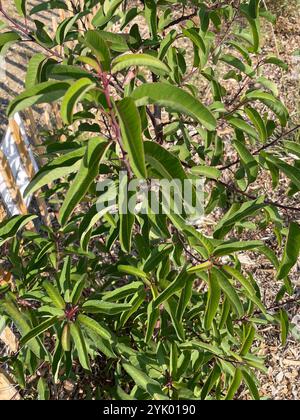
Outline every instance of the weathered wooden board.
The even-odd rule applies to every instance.
[[[1,166],[0,175],[0,195],[10,215],[14,215],[26,212],[26,207],[28,207],[32,197],[23,198],[23,194],[30,181],[30,177],[28,173],[28,166],[33,168],[31,172],[35,172],[38,170],[38,166],[31,150],[29,140],[27,136],[23,122],[19,114],[15,114],[14,119],[10,124],[4,136],[0,145],[0,161]],[[13,133],[13,125],[18,129],[22,139],[21,148],[23,147],[23,152],[18,143],[18,139]],[[27,160],[27,167],[26,169],[23,162]],[[25,155],[21,156],[20,152]]]

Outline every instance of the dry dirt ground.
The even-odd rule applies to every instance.
[[[270,6],[276,4],[278,19],[274,32],[268,24],[264,24],[263,28],[264,36],[263,53],[267,55],[269,53],[275,54],[288,63],[290,67],[288,72],[281,71],[272,66],[268,70],[268,76],[279,85],[280,95],[290,110],[293,122],[299,122],[300,116],[300,58],[295,57],[293,53],[300,48],[300,33],[299,28],[300,18],[300,5],[291,7],[293,2],[282,2],[284,7],[279,6],[281,2],[272,0]],[[268,375],[259,375],[262,384],[261,393],[266,398],[277,399],[296,400],[300,399],[300,342],[290,335],[286,346],[282,347],[280,339],[280,331],[274,327],[269,327],[261,330],[262,342],[258,344],[260,354],[265,355],[267,359]],[[0,76],[0,139],[7,124],[5,110],[8,102],[23,90],[26,66],[30,58],[36,51],[32,45],[24,42],[22,46],[13,46],[10,50],[5,61],[5,77],[1,71]],[[246,267],[255,277],[259,281],[266,304],[272,303],[280,287],[275,280],[275,273],[266,266],[264,260],[257,260],[257,256],[245,255],[244,260]],[[281,185],[275,193],[274,199],[285,201],[286,181],[283,177]],[[285,308],[288,312],[291,320],[300,314],[299,306],[292,305]],[[293,281],[300,291],[300,282],[299,278],[300,264],[293,271]],[[36,109],[36,117],[41,125],[45,124],[42,109]],[[53,15],[43,14],[43,19],[51,28]],[[269,180],[261,179],[261,185],[267,193],[270,187]],[[238,398],[247,400],[248,394],[243,390]],[[271,243],[274,239],[271,232],[265,232]],[[11,14],[13,13],[12,0],[7,0]],[[33,6],[40,2],[37,0],[30,0],[29,4]],[[194,83],[198,82],[196,76]],[[3,61],[1,65],[3,71]]]

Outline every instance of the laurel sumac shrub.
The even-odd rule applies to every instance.
[[[293,137],[299,127],[292,123],[275,84],[265,76],[266,65],[278,66],[284,72],[288,67],[279,58],[262,54],[260,24],[263,18],[274,24],[274,18],[259,0],[241,1],[176,1],[171,0],[132,2],[119,0],[41,1],[33,7],[24,0],[14,0],[19,14],[18,20],[10,15],[4,2],[0,2],[1,16],[0,50],[3,55],[13,43],[34,44],[37,51],[28,64],[25,90],[10,103],[7,110],[8,117],[38,104],[57,104],[61,121],[39,132],[43,141],[43,165],[25,192],[27,196],[37,194],[45,198],[52,213],[52,223],[46,226],[34,215],[14,216],[0,224],[0,242],[6,269],[12,273],[13,282],[1,284],[0,313],[1,325],[11,325],[20,339],[18,353],[0,358],[20,386],[23,397],[56,398],[55,390],[66,380],[72,380],[82,391],[83,398],[114,399],[230,399],[238,397],[241,387],[247,387],[252,398],[259,399],[258,369],[265,373],[264,359],[258,355],[261,324],[281,325],[283,344],[288,339],[289,319],[282,305],[295,292],[288,275],[298,259],[300,243],[300,226],[294,221],[299,208],[272,200],[260,190],[259,178],[272,179],[274,192],[282,175],[290,181],[286,198],[295,196],[300,189],[300,147]],[[274,280],[282,287],[272,308],[265,308],[256,279],[239,258],[247,251],[254,259],[264,255],[274,270]],[[156,197],[157,211],[135,211],[127,204],[141,197],[140,184],[149,185],[155,179],[157,188]],[[201,205],[195,216],[184,206],[179,210],[172,203],[180,204],[182,196],[177,194],[182,185],[187,188],[190,180],[193,204],[199,199],[198,180],[202,186]],[[61,17],[54,35],[40,20],[44,13],[53,14]],[[273,232],[272,250],[264,238],[266,228]],[[168,196],[157,180],[171,182]],[[28,230],[28,222],[36,222],[36,231]],[[147,191],[141,203],[151,194]]]

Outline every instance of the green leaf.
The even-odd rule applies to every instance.
[[[249,5],[249,15],[254,19],[256,19],[258,16],[259,12],[260,0],[250,0]]]
[[[273,64],[287,71],[288,69],[288,64],[286,63],[282,60],[275,56],[271,56],[273,57],[269,57],[264,60],[264,64]]]
[[[226,215],[220,220],[215,229],[214,236],[217,240],[223,237],[233,228],[234,224],[243,220],[247,217],[254,214],[260,209],[264,207],[265,205],[263,201],[263,197],[256,200],[243,203],[241,206],[233,205]]]
[[[59,9],[68,10],[68,6],[62,1],[54,0],[50,1],[43,1],[42,3],[35,6],[31,9],[30,14],[31,15],[44,11],[48,10],[52,10]]]
[[[24,227],[29,223],[37,218],[37,216],[33,215],[23,215],[19,216],[14,216],[7,220],[4,220],[0,225],[0,246],[1,246],[6,242],[12,238]]]
[[[78,172],[67,194],[59,213],[59,222],[64,226],[77,205],[85,195],[94,180],[99,172],[99,164],[105,153],[108,145],[106,140],[96,137],[89,141],[85,154]]]
[[[95,30],[88,30],[85,35],[84,40],[85,44],[89,47],[101,65],[102,71],[110,71],[110,60],[111,62],[110,53],[106,42],[99,31]]]
[[[132,364],[124,363],[122,365],[124,369],[128,374],[133,379],[137,386],[145,391],[155,400],[167,400],[168,398],[163,392],[161,386],[158,382],[151,378],[142,371],[131,365]]]
[[[120,56],[113,60],[112,64],[112,68],[111,73],[115,73],[129,67],[134,66],[142,66],[147,67],[154,70],[158,70],[166,73],[170,72],[169,67],[160,60],[152,55],[146,54],[126,54]]]
[[[14,3],[17,10],[20,16],[25,17],[26,17],[26,10],[27,0],[14,0]]]
[[[239,156],[242,164],[247,174],[248,184],[252,183],[257,179],[259,167],[257,162],[247,148],[243,143],[238,141],[234,141],[233,144],[238,153]]]
[[[5,54],[9,47],[11,45],[21,39],[20,35],[18,33],[11,31],[8,32],[0,33],[0,54],[3,55]]]
[[[131,98],[126,98],[117,103],[117,109],[120,125],[123,145],[128,154],[130,165],[135,175],[139,178],[147,179],[147,174],[145,160],[143,139],[142,138],[142,128],[140,116],[134,102]]]
[[[90,371],[90,364],[87,350],[85,340],[78,321],[74,322],[76,323],[71,323],[70,326],[70,332],[76,348],[81,366],[85,369]]]
[[[115,15],[115,13],[117,9],[123,1],[124,0],[112,0],[110,1],[105,1],[104,6],[100,7],[98,11],[94,16],[92,21],[92,25],[96,27],[101,27],[103,26],[111,20]]]
[[[135,281],[137,282],[130,283],[111,291],[105,293],[104,297],[103,295],[103,300],[107,301],[111,301],[115,302],[125,298],[128,296],[132,295],[139,291],[143,289],[144,287],[143,283],[139,281]]]
[[[228,118],[228,120],[229,124],[233,126],[235,128],[243,132],[244,133],[246,133],[251,137],[255,139],[257,139],[257,132],[245,121],[241,118],[240,118],[230,117],[232,118]]]
[[[112,338],[112,334],[108,329],[107,327],[103,327],[100,323],[91,318],[86,316],[87,315],[80,314],[77,319],[80,324],[89,329],[100,336],[101,337],[107,340],[111,340]]]
[[[266,142],[268,135],[267,129],[263,119],[262,118],[258,112],[258,111],[253,108],[249,107],[247,107],[246,109],[245,107],[245,112],[250,120],[253,124],[258,132],[261,140],[262,142]]]
[[[76,81],[68,90],[64,96],[61,107],[61,113],[63,122],[67,125],[72,124],[74,111],[78,103],[83,99],[87,92],[94,88],[96,85],[95,83],[91,82],[91,80],[87,78],[83,78]]]
[[[250,325],[248,329],[247,333],[242,344],[241,350],[240,353],[241,356],[246,356],[250,350],[254,340],[255,339],[256,331],[255,327],[252,325]]]
[[[297,168],[292,166],[280,159],[273,155],[265,153],[262,153],[262,156],[269,162],[274,165],[288,177],[297,188],[299,192],[300,190],[300,170]]]
[[[182,270],[181,272],[171,284],[155,299],[153,303],[153,307],[154,309],[158,307],[176,293],[184,288],[186,283],[190,277],[190,275],[185,271],[187,270]]]
[[[20,346],[23,347],[27,342],[43,333],[53,326],[57,321],[57,317],[53,317],[53,318],[48,319],[37,326],[30,331],[21,338],[20,342]]]
[[[39,54],[35,54],[30,60],[28,64],[25,82],[25,85],[26,89],[32,88],[33,87],[39,83],[40,79],[40,75],[43,63],[47,60],[47,58],[44,54],[40,53]]]
[[[75,25],[78,20],[86,14],[85,12],[81,12],[63,20],[59,25],[56,31],[55,38],[56,41],[58,45],[63,45],[63,44],[66,40],[69,33]]]
[[[164,107],[169,108],[176,112],[185,114],[198,121],[202,124],[209,130],[215,130],[216,126],[216,120],[212,113],[202,103],[187,92],[177,87],[163,83],[148,83],[140,86],[134,90],[131,96],[135,101],[138,107],[151,104],[155,104]]]
[[[118,271],[121,271],[119,272],[124,273],[130,275],[135,276],[142,279],[147,279],[148,277],[148,275],[143,271],[137,268],[132,266],[118,265]]]
[[[86,149],[84,146],[69,153],[63,155],[55,159],[48,164],[42,167],[39,171],[34,177],[26,189],[24,193],[25,197],[33,193],[41,188],[46,185],[51,184],[54,180],[62,178],[78,170],[81,164],[82,157],[84,156]]]
[[[289,318],[287,312],[282,309],[280,311],[280,316],[281,334],[281,341],[283,346],[285,346],[286,345],[289,331]]]
[[[242,317],[244,314],[244,309],[242,303],[239,298],[237,293],[234,288],[231,284],[228,278],[219,270],[215,268],[213,268],[211,272],[217,279],[220,287],[227,297],[231,304],[234,311],[237,315],[237,316]]]
[[[263,103],[273,111],[277,116],[282,126],[286,126],[289,116],[288,110],[287,109],[282,102],[277,99],[271,94],[262,91],[256,90],[253,91],[248,93],[245,96],[247,99],[253,101],[258,100]]]
[[[10,103],[7,109],[7,116],[11,117],[17,112],[19,112],[34,105],[45,103],[52,103],[61,98],[65,93],[70,86],[68,82],[47,81],[32,87],[26,90],[18,96],[12,101]]]
[[[196,273],[204,271],[207,271],[211,269],[213,265],[211,261],[206,261],[208,262],[205,262],[196,266],[194,266],[188,269],[187,272],[190,274]]]
[[[217,179],[221,178],[221,171],[216,168],[207,166],[196,166],[192,168],[191,167],[191,172],[194,176],[195,175],[203,176],[209,179]]]
[[[230,54],[225,54],[221,56],[220,60],[233,67],[239,70],[243,73],[252,78],[254,77],[255,73],[255,72],[249,65],[242,62],[241,60],[234,56]]]
[[[218,280],[215,276],[213,272],[210,272],[208,276],[208,291],[207,304],[205,313],[204,326],[206,330],[210,330],[214,319],[217,313],[221,296],[221,289]]]
[[[260,247],[263,246],[263,242],[259,241],[242,241],[240,242],[230,241],[216,247],[214,254],[216,256],[221,256],[228,255],[232,253],[255,249]]]
[[[279,267],[277,276],[278,280],[284,279],[289,273],[292,268],[297,262],[299,256],[300,250],[300,227],[296,222],[291,222],[289,227],[289,231],[285,246],[283,257]]]
[[[247,385],[254,400],[260,400],[260,397],[259,392],[255,383],[255,382],[250,374],[244,369],[242,369],[242,372],[244,380]]]
[[[146,141],[144,144],[146,162],[154,169],[156,174],[162,179],[175,180],[182,180],[186,179],[186,175],[178,157],[171,153],[163,147],[157,143],[150,141]]]
[[[130,304],[116,303],[104,301],[96,300],[90,300],[85,302],[82,306],[83,310],[89,313],[101,313],[109,315],[116,315],[132,308]]]
[[[0,304],[0,307],[3,308],[10,318],[14,323],[22,335],[23,336],[31,331],[31,327],[28,322],[20,311],[16,307],[13,302],[6,300]],[[28,346],[33,353],[40,359],[45,358],[46,352],[44,348],[38,339],[34,338],[28,342]]]
[[[48,295],[51,299],[53,303],[56,308],[64,310],[66,305],[65,302],[55,286],[47,280],[46,279],[43,283],[43,287],[44,287]]]
[[[151,301],[148,306],[147,309],[147,328],[145,338],[145,342],[148,343],[151,341],[158,320],[160,315],[160,311],[159,308],[155,308],[154,305],[154,301]]]
[[[236,368],[234,376],[230,385],[229,389],[225,398],[225,400],[233,400],[234,396],[238,390],[241,384],[243,378],[241,369],[237,368]]]
[[[49,400],[50,398],[50,391],[46,382],[41,376],[40,378],[37,385],[37,389],[39,396],[38,400]]]

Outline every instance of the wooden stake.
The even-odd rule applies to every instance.
[[[9,126],[13,136],[19,152],[23,165],[28,176],[31,181],[34,176],[35,172],[31,159],[30,155],[27,149],[25,144],[19,127],[15,120],[9,120]],[[47,226],[51,226],[51,220],[47,208],[46,202],[36,193],[35,196],[41,215],[44,221]]]
[[[19,209],[20,213],[22,214],[26,214],[28,213],[26,205],[20,192],[17,186],[16,185],[14,177],[9,164],[2,150],[0,150],[0,172],[4,180],[7,187],[12,198],[12,199]]]
[[[26,146],[23,140],[19,125],[18,126],[17,122],[13,119],[9,121],[9,127],[16,144],[18,151],[27,174],[30,180],[34,177],[35,173],[35,172],[30,155]]]

